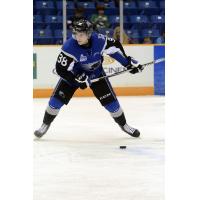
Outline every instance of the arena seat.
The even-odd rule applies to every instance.
[[[33,18],[33,28],[35,29],[39,29],[40,27],[40,29],[44,28],[44,23],[43,19],[41,15],[34,15]]]
[[[54,38],[57,39],[63,39],[63,30],[61,29],[56,29],[54,32]],[[67,30],[67,38],[71,37],[72,35],[72,31],[71,30]]]
[[[105,13],[107,15],[118,15],[119,13],[119,8],[116,7],[114,1],[109,1],[111,2],[98,2],[97,5],[104,6],[105,8],[104,14]]]
[[[140,37],[140,32],[136,29],[135,29],[131,28],[133,29],[125,30],[125,31],[129,38],[140,38],[141,36]]]
[[[138,7],[140,10],[141,12],[142,10],[141,14],[150,15],[155,14],[159,14],[159,8],[157,6],[155,1],[148,0],[146,1],[139,1],[138,3]]]
[[[141,38],[145,35],[151,36],[158,35],[164,31],[165,25],[165,0],[123,0],[124,10],[124,22],[123,26],[128,36],[137,38]],[[62,21],[63,4],[62,0],[33,0],[33,12],[34,44],[47,44],[48,40],[52,45],[52,37],[55,44],[62,44],[62,37],[63,19]],[[93,14],[97,13],[96,6],[99,5],[103,5],[105,8],[105,15],[107,15],[111,26],[107,29],[101,29],[98,31],[107,36],[112,37],[114,29],[120,23],[118,2],[111,0],[106,1],[104,0],[77,0],[73,1],[71,0],[67,2],[67,20],[71,19],[74,15],[74,11],[79,7],[85,8],[85,12],[84,14],[87,19],[90,19]],[[68,30],[68,38],[70,35],[70,30]],[[38,30],[40,30],[41,35],[38,35]],[[53,34],[48,33],[48,29]],[[56,34],[57,30],[59,33]]]
[[[165,17],[161,15],[152,15],[151,18],[152,23],[165,23]]]
[[[126,1],[123,3],[124,7],[124,14],[127,15],[135,15],[133,14],[137,15],[138,13],[138,8],[135,2],[126,2]]]
[[[112,27],[113,28],[114,28],[119,25],[120,21],[120,17],[117,15],[113,15],[115,16],[109,16],[109,21]],[[128,17],[126,16],[124,16],[124,29],[128,29],[130,25],[129,20],[128,22]]]
[[[37,43],[40,44],[53,44],[53,38],[52,31],[49,29],[36,29],[35,31],[34,29],[33,35],[35,40],[37,40]]]
[[[56,14],[56,7],[55,9],[53,1],[36,1],[35,3],[35,7],[40,14],[50,14],[48,15],[53,14],[51,15]]]
[[[142,32],[142,37],[149,37],[153,38],[161,36],[160,35],[159,30],[155,29],[144,29],[140,32]]]
[[[48,24],[50,28],[55,29],[61,29],[63,25],[63,17],[61,16],[52,15],[49,15],[45,16],[45,22],[47,26]]]
[[[77,5],[77,7],[83,7],[84,8],[86,13],[89,14],[94,14],[92,13],[96,12],[96,10],[95,3],[93,2],[78,2]]]
[[[165,9],[165,1],[160,1],[160,7],[161,9]]]
[[[144,15],[132,15],[134,16],[130,16],[130,22],[134,27],[139,29],[144,28],[148,28],[149,22],[150,24],[148,17]]]
[[[164,29],[165,25],[165,16],[163,15],[152,15],[151,17],[151,21],[153,25],[153,27],[155,27],[160,30],[160,31]]]
[[[65,3],[67,3],[66,7],[67,5],[67,15],[73,15],[74,14],[75,4],[73,1],[68,1]],[[56,1],[56,7],[58,12],[62,12],[63,8],[63,2],[61,1]]]

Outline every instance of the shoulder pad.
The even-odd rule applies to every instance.
[[[75,45],[75,40],[72,38],[69,39],[63,44],[62,49],[61,47],[63,53],[68,56],[72,58],[76,61],[77,61],[75,54],[76,50]]]

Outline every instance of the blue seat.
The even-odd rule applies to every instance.
[[[152,23],[156,23],[154,24],[161,23],[161,24],[165,23],[165,17],[162,15],[152,15],[151,18]]]
[[[33,23],[43,23],[43,20],[41,15],[34,15],[33,18]]]
[[[164,29],[165,25],[165,16],[163,15],[152,15],[151,17],[151,21],[153,25],[154,28],[155,26],[155,28],[160,30],[160,31]]]
[[[65,3],[67,3],[66,7],[67,5],[67,15],[74,15],[75,3],[72,1],[68,1]],[[58,12],[63,10],[63,2],[61,1],[57,1],[56,3],[56,7],[58,11]]]
[[[62,39],[63,37],[63,30],[61,29],[56,29],[54,32],[54,38],[58,39]]]
[[[98,2],[98,5],[103,6],[106,8],[110,8],[114,7],[115,9],[116,5],[115,7],[115,2],[114,1],[111,1],[107,2]]]
[[[37,38],[38,37],[38,33],[37,29],[33,29],[33,38]]]
[[[53,38],[52,31],[49,29],[37,29],[33,31],[33,36],[35,41],[38,41],[35,43],[40,44],[53,44]]]
[[[137,39],[141,38],[140,32],[136,29],[128,29],[130,30],[125,30],[125,31],[128,36],[128,37],[132,39],[133,38],[137,38]]]
[[[51,15],[47,15],[46,17],[45,15],[45,23],[52,29],[61,29],[63,25],[63,20],[62,16]]]
[[[49,29],[37,29],[35,30],[34,31],[34,36],[37,38],[52,38],[52,31]]]
[[[134,15],[138,14],[138,7],[137,7],[135,2],[125,2],[123,3],[124,7],[124,14],[127,15],[133,15],[136,14]]]
[[[79,7],[83,7],[84,8],[86,13],[89,14],[93,14],[96,10],[95,3],[93,2],[78,2],[77,5]]]
[[[63,31],[61,30],[55,30],[54,43],[55,44],[63,44]],[[67,32],[67,39],[69,39],[72,35],[72,33],[69,29]]]
[[[155,1],[148,0],[146,1],[140,1],[139,0],[138,5],[139,10],[140,8],[141,14],[150,15],[155,14],[159,14],[159,10],[160,11],[158,7],[157,6]]]
[[[165,9],[165,1],[160,1],[160,7],[161,9]]]
[[[65,2],[67,3],[67,9],[75,9],[75,5],[73,1],[69,1]],[[56,6],[58,10],[62,10],[63,8],[63,1],[57,1],[56,4]]]
[[[44,28],[45,24],[44,25],[43,19],[41,15],[34,15],[33,18],[33,28],[36,29],[40,29]]]
[[[144,9],[157,8],[156,3],[155,1],[147,0],[145,1],[140,1],[138,2],[139,8]]]
[[[54,14],[56,13],[56,9],[55,9],[53,1],[36,1],[35,7],[40,13],[41,14],[45,14],[43,15],[48,14]]]
[[[43,0],[45,1],[36,1],[36,5],[35,3],[36,9],[54,9],[54,6],[53,1],[47,1]]]
[[[132,25],[133,25],[135,29],[139,29],[147,27],[146,28],[150,25],[150,23],[148,17],[144,15],[132,15],[134,16],[130,16],[130,21]]]
[[[160,35],[159,30],[157,29],[143,29],[142,32],[142,37],[149,37],[153,38],[161,36]]]
[[[161,15],[165,15],[165,10],[161,10],[159,14]]]
[[[67,38],[73,37],[72,36],[72,31],[71,30],[67,30]]]
[[[58,1],[57,0],[56,5],[57,10],[62,10],[63,8],[63,2],[62,1]]]
[[[114,28],[119,25],[120,21],[120,17],[118,16],[109,16],[109,21],[112,27],[113,28]],[[124,24],[124,29],[128,29],[130,25],[129,20],[128,22],[128,17],[126,16],[124,16],[123,20],[124,18],[124,22],[123,26]]]
[[[78,7],[82,7],[86,9],[92,8],[90,9],[97,9],[95,7],[95,3],[93,2],[88,2],[90,1],[86,2],[85,1],[83,2],[78,2],[77,5]]]
[[[56,29],[54,32],[54,37],[56,40],[63,39],[63,30],[61,29]],[[67,30],[67,38],[71,37],[72,35],[72,31],[71,30]]]
[[[119,8],[116,8],[114,1],[109,1],[111,2],[98,2],[98,5],[103,6],[104,6],[105,10],[104,13],[107,15],[118,15],[119,13]]]
[[[134,16],[130,16],[130,22],[133,23],[148,23],[149,21],[147,16],[143,15],[132,15]]]

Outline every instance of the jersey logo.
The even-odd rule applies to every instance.
[[[105,36],[101,34],[98,34],[98,39],[104,39],[105,41]]]
[[[83,62],[87,60],[87,57],[82,54],[81,54],[80,58],[80,62]]]

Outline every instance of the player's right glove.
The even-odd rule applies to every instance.
[[[125,67],[128,69],[133,69],[129,71],[131,72],[130,73],[134,74],[137,73],[141,72],[144,68],[140,63],[133,58],[129,56],[128,58],[129,60],[129,64]]]
[[[76,75],[75,80],[79,83],[79,87],[82,89],[84,89],[91,85],[91,83],[89,77],[84,73]]]

